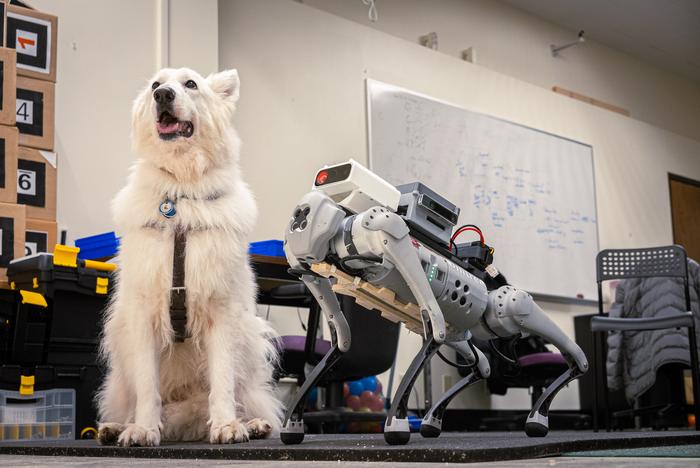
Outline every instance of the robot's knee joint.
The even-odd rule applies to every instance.
[[[398,239],[402,238],[407,235],[409,231],[404,220],[396,214],[381,206],[377,206],[362,213],[360,221],[362,227],[372,231],[383,231]]]

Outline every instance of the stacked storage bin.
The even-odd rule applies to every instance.
[[[94,395],[103,378],[96,363],[99,332],[110,288],[112,264],[78,260],[76,248],[58,246],[54,255],[40,252],[52,252],[56,243],[56,195],[57,157],[54,151],[54,103],[56,71],[57,17],[31,9],[9,4],[7,0],[0,0],[0,39],[5,47],[0,49],[0,210],[0,285],[9,289],[0,289],[0,440],[54,439],[75,438],[93,434],[95,422]]]
[[[94,435],[96,413],[93,402],[95,393],[102,381],[103,375],[97,364],[99,337],[103,315],[112,285],[112,273],[117,266],[111,263],[78,259],[79,248],[57,245],[54,254],[43,253],[15,260],[9,266],[8,275],[12,291],[2,291],[17,297],[0,296],[0,319],[6,317],[5,327],[0,334],[0,354],[0,429],[0,439],[79,438]]]

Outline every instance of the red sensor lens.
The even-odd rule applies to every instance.
[[[318,173],[316,179],[316,185],[320,185],[324,184],[327,180],[329,175],[327,171],[326,172],[325,170]]]

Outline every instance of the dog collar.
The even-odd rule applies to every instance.
[[[199,200],[195,197],[190,197],[186,195],[182,195],[179,197],[170,197],[166,195],[162,201],[159,206],[159,211],[161,215],[168,219],[172,218],[177,214],[176,206],[176,202],[178,199],[187,199],[195,201]],[[220,198],[225,194],[222,192],[213,192],[202,199],[208,201],[213,201]]]

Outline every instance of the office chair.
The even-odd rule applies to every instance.
[[[599,252],[596,259],[599,315],[591,319],[591,331],[599,334],[599,338],[594,340],[594,360],[596,367],[602,363],[604,370],[606,357],[605,349],[605,332],[614,331],[645,331],[675,328],[687,328],[688,332],[690,358],[694,400],[694,411],[696,418],[695,429],[700,431],[697,420],[700,416],[700,391],[697,344],[694,319],[691,309],[686,252],[680,245],[634,249],[609,249]],[[673,277],[682,278],[685,297],[685,311],[670,316],[647,318],[614,318],[603,316],[602,282],[615,279],[644,278],[650,277]],[[609,412],[607,378],[603,378],[604,392],[604,409],[607,431],[611,430],[611,420]],[[594,392],[594,411],[593,416],[594,430],[598,432],[598,403],[597,392]],[[598,385],[598,372],[594,372],[596,388]]]
[[[326,374],[317,386],[326,387],[325,410],[306,413],[304,419],[307,424],[324,424],[324,432],[336,432],[340,423],[354,421],[384,421],[386,413],[360,412],[352,412],[342,409],[343,401],[343,382],[379,374],[389,369],[395,360],[400,328],[400,324],[386,320],[376,311],[369,310],[356,304],[354,297],[338,295],[338,299],[351,331],[352,342],[350,348]],[[294,375],[303,383],[304,365],[317,363],[330,347],[330,341],[315,339],[320,317],[320,309],[304,284],[279,286],[272,291],[273,297],[281,299],[295,297],[301,294],[307,296],[310,309],[306,337],[282,336],[281,363],[278,377]],[[311,346],[315,342],[315,349]]]

